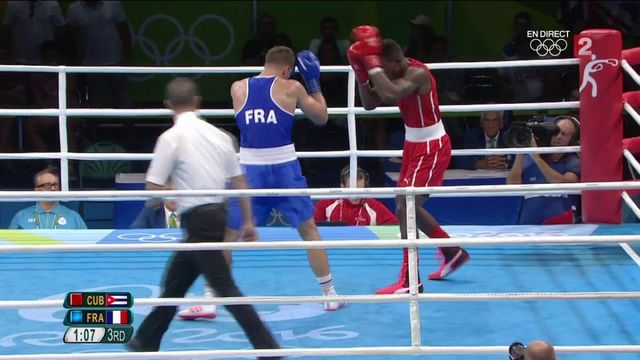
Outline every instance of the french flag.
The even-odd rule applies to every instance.
[[[107,311],[107,319],[106,323],[109,324],[129,324],[129,314],[127,310],[120,310],[116,311]]]

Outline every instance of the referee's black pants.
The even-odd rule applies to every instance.
[[[201,273],[220,297],[239,297],[243,295],[236,285],[231,275],[230,267],[226,262],[222,251],[218,250],[210,251],[179,251],[173,254],[166,271],[162,298],[182,298]],[[186,237],[185,242],[195,243],[204,242],[222,242],[226,221],[226,210],[224,204],[208,204],[195,207],[181,215],[181,227],[186,230]],[[243,329],[255,349],[268,349],[279,348],[278,344],[260,318],[252,305],[224,305]],[[156,306],[139,327],[136,336],[141,343],[142,347],[151,351],[156,351],[160,348],[161,339],[175,315],[177,306]],[[263,359],[280,359],[277,357],[269,357]]]

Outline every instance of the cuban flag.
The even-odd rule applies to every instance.
[[[129,316],[128,311],[124,310],[120,310],[116,311],[107,311],[106,317],[107,319],[106,323],[109,324],[129,324]]]
[[[128,295],[126,294],[106,294],[106,305],[109,307],[127,306],[128,304]]]

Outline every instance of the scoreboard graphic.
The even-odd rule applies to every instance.
[[[133,298],[130,293],[120,292],[72,292],[67,294],[64,303],[64,307],[69,310],[64,318],[64,325],[68,327],[64,336],[64,343],[127,343],[133,335],[133,313],[129,310],[133,304]]]

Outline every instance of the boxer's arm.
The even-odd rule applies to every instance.
[[[382,70],[374,70],[369,72],[369,79],[373,84],[375,91],[383,102],[392,104],[396,102],[400,99],[419,91],[422,93],[428,93],[431,88],[431,83],[430,78],[427,72],[421,69],[417,69],[409,68],[404,77],[392,82]]]
[[[370,87],[370,83],[368,82],[363,84],[358,84],[358,88],[363,107],[367,110],[372,110],[381,105],[382,101],[376,92]]]
[[[246,81],[248,81],[246,78],[241,80],[235,81],[232,85],[230,89],[230,94],[232,98],[234,110],[237,113],[241,108],[245,102],[246,98],[247,86]]]
[[[308,118],[316,125],[325,125],[328,120],[328,114],[326,100],[320,91],[313,94],[309,95],[303,85],[298,82],[299,81],[292,80],[293,86],[293,91],[297,100],[297,104]]]

